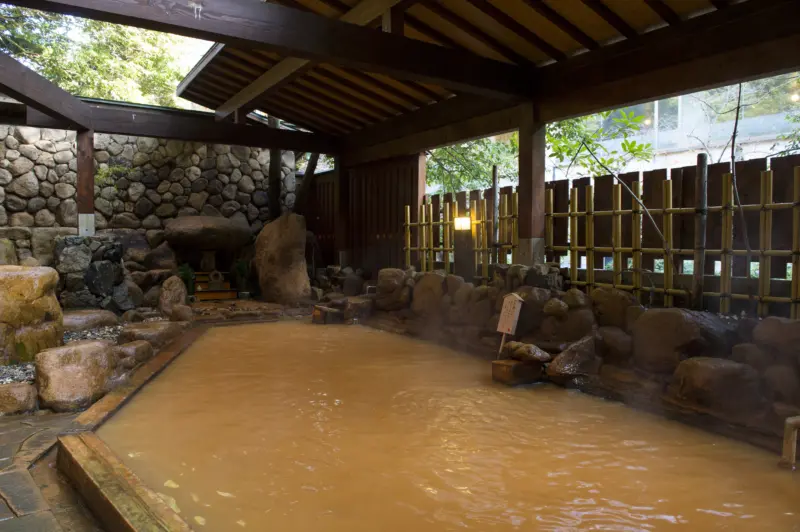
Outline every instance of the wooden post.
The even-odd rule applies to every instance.
[[[281,162],[282,158],[282,152],[278,149],[269,149],[270,157],[268,183],[268,204],[270,220],[274,220],[281,216],[282,211],[280,202],[282,175],[282,166]],[[270,116],[268,120],[269,127],[279,129],[279,119]]]
[[[769,313],[769,303],[763,300],[763,298],[769,296],[771,291],[771,258],[764,253],[771,250],[772,246],[772,228],[773,211],[766,207],[773,203],[773,175],[771,171],[761,171],[761,208],[759,230],[760,236],[759,240],[761,253],[760,257],[759,272],[759,295],[760,299],[757,307],[759,317],[766,317]]]
[[[348,173],[345,169],[341,167],[341,159],[337,155],[334,159],[335,193],[335,208],[336,218],[335,237],[337,257],[340,266],[344,266],[348,264],[350,259],[349,224],[350,210],[350,182]]]
[[[672,221],[673,215],[669,211],[672,207],[672,180],[665,180],[663,183],[663,205],[664,213],[662,219],[663,233],[665,241],[663,276],[664,298],[664,307],[673,307],[673,296],[670,292],[673,287],[673,277],[674,265],[672,259],[673,255],[672,251],[673,241]]]
[[[579,257],[578,250],[578,220],[577,216],[578,208],[578,188],[570,188],[570,206],[569,210],[570,214],[570,236],[569,240],[570,254],[570,282],[578,282]],[[588,265],[588,257],[587,259],[587,267]]]
[[[705,257],[708,199],[708,157],[706,153],[700,153],[697,157],[697,162],[695,176],[695,227],[693,279],[692,292],[692,307],[696,310],[702,310],[704,305],[703,297],[704,287]]]
[[[500,248],[497,245],[504,243],[500,239],[500,203],[498,169],[497,165],[493,165],[492,170],[492,195],[493,199],[492,204],[492,236],[491,241],[496,246],[491,256],[494,263],[499,263]]]
[[[94,193],[94,172],[93,143],[94,131],[90,130],[78,131],[77,138],[77,188],[76,192],[79,236],[91,236],[95,234]]]
[[[595,253],[594,248],[595,244],[594,227],[595,229],[594,207],[594,185],[589,185],[585,187],[586,229],[586,240],[585,244],[586,250],[586,291],[587,295],[591,295],[595,281]],[[576,254],[578,262],[577,268],[580,268],[579,254]],[[576,231],[575,245],[578,245]],[[574,211],[579,209],[577,204]],[[576,228],[578,218],[576,216]]]
[[[732,177],[730,173],[723,174],[722,207],[722,232],[720,290],[720,312],[727,315],[730,311],[732,286],[731,279],[732,271],[731,271],[733,239],[733,192]]]
[[[622,187],[619,183],[612,186],[612,209],[614,213],[612,216],[612,247],[613,251],[612,256],[613,280],[612,285],[622,284],[622,273],[625,268],[623,264],[623,254],[618,250],[623,246],[622,233],[622,218],[619,213],[622,209]],[[588,201],[587,203],[587,211],[588,209]]]
[[[640,204],[634,198],[632,202],[632,266],[633,272],[632,276],[633,280],[634,294],[641,304],[642,268],[642,234],[641,230],[642,220],[642,209]],[[635,197],[641,200],[642,194],[642,187],[641,182],[635,181],[632,185],[632,191]]]
[[[794,167],[793,200],[794,201],[793,214],[792,245],[792,272],[791,291],[792,297],[791,310],[790,317],[796,320],[800,314],[800,167]]]
[[[519,184],[518,188],[519,202],[519,262],[529,265],[544,262],[545,258],[544,248],[545,214],[544,210],[545,192],[545,125],[537,120],[534,104],[524,105],[519,130]]]

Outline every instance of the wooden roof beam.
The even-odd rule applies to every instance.
[[[385,11],[381,18],[381,28],[384,32],[402,36],[404,35],[405,17],[405,10],[398,5],[395,5]]]
[[[87,130],[92,129],[92,114],[89,106],[26,66],[4,53],[0,52],[0,88],[5,95],[24,103],[48,115],[65,122],[80,130]]]
[[[215,113],[218,120],[224,120],[238,109],[250,106],[272,88],[279,84],[307,66],[311,61],[306,59],[292,58],[287,58],[270,68],[255,80],[216,109]],[[339,18],[340,21],[362,26],[368,24],[377,16],[387,11],[400,0],[362,0],[356,7],[352,8]]]
[[[479,94],[501,98],[527,96],[531,93],[536,74],[530,69],[495,61],[461,50],[449,49],[415,40],[380,32],[272,3],[217,0],[202,5],[153,0],[145,3],[139,0],[9,0],[14,5],[134,26],[233,45],[270,50],[292,57],[329,62],[406,79],[436,84]]]
[[[589,50],[594,50],[600,47],[599,43],[593,39],[568,20],[553,9],[542,0],[525,0],[525,3],[576,41]]]
[[[638,37],[638,32],[631,26],[620,16],[610,8],[601,0],[582,0],[583,4],[592,9],[595,13],[626,38],[631,39]]]
[[[680,16],[662,0],[644,0],[647,5],[662,19],[669,25],[674,26],[680,24],[682,20]]]

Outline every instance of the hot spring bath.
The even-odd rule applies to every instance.
[[[513,390],[491,382],[489,362],[438,346],[357,326],[315,326],[303,323],[285,322],[211,329],[97,432],[147,486],[173,500],[181,515],[196,530],[363,531],[530,530],[800,530],[800,476],[776,468],[778,456],[607,401],[547,385]]]

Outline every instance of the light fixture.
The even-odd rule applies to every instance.
[[[454,224],[455,230],[464,231],[471,230],[471,221],[470,217],[456,217],[454,220]]]
[[[646,119],[644,122],[644,123],[646,126],[650,126],[652,122],[651,121],[650,119]]]
[[[790,98],[792,102],[796,102],[800,101],[800,94],[798,93],[793,93]]]

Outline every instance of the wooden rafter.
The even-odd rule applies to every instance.
[[[92,114],[89,106],[21,63],[4,53],[0,52],[0,87],[3,93],[44,113],[82,129],[92,129]]]
[[[681,18],[677,13],[662,0],[644,0],[647,5],[662,19],[668,24],[673,26],[681,23]]]
[[[624,36],[629,39],[633,39],[638,36],[638,32],[631,26],[620,16],[603,2],[603,0],[582,0],[583,4],[590,8],[600,17]]]
[[[560,14],[544,2],[544,0],[525,0],[525,3],[572,38],[583,46],[590,50],[595,50],[601,45]]]
[[[494,19],[498,22],[530,43],[551,58],[558,61],[566,58],[566,54],[542,38],[512,17],[497,7],[488,0],[466,0],[472,5]]]
[[[198,14],[195,4],[187,5],[177,2],[128,0],[103,1],[97,0],[10,0],[13,5],[130,25],[228,44],[271,50],[288,56],[329,62],[406,79],[446,86],[468,92],[503,98],[523,96],[529,93],[535,74],[529,69],[492,60],[461,50],[449,49],[419,41],[385,33],[270,3],[217,0],[207,3]]]

